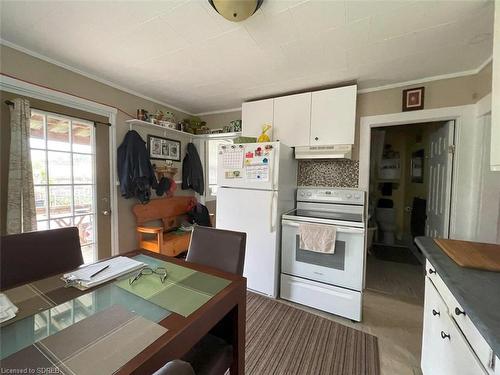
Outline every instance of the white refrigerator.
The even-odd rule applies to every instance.
[[[295,207],[295,195],[297,171],[297,163],[294,157],[292,148],[277,142],[220,145],[218,151],[218,163],[217,178],[218,184],[216,218],[217,228],[238,231],[247,233],[244,275],[247,279],[247,289],[275,298],[278,294],[281,231],[280,224],[281,215]]]

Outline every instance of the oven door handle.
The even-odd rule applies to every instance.
[[[335,226],[337,230],[337,232],[343,233],[362,234],[364,233],[364,229],[362,228],[347,227],[339,226]],[[298,228],[300,224],[297,222],[286,220],[282,220],[282,225],[284,225]],[[321,225],[330,225],[328,224],[318,224]],[[307,223],[310,224],[312,223]]]

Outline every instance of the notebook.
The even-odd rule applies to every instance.
[[[71,272],[64,274],[61,279],[66,282],[69,286],[73,286],[81,290],[84,290],[101,284],[114,279],[118,277],[140,269],[146,266],[146,264],[127,257],[120,256],[118,257],[102,261],[97,263],[82,267]]]

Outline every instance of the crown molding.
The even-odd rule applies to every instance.
[[[194,116],[194,114],[186,110],[148,96],[118,84],[112,82],[108,80],[74,67],[48,57],[42,54],[33,51],[1,38],[0,39],[0,44],[8,47],[31,56],[70,71],[111,87],[116,89],[141,98],[152,102],[189,115]]]
[[[419,79],[401,82],[370,88],[362,89],[358,90],[358,94],[363,94],[373,92],[380,91],[408,86],[430,82],[440,80],[456,78],[478,74],[482,70],[492,61],[492,55],[481,64],[480,64],[478,68],[470,70],[459,72],[427,77]]]
[[[441,75],[427,77],[415,80],[400,82],[392,84],[357,90],[357,94],[363,94],[373,92],[381,91],[390,89],[397,88],[430,82],[440,80],[456,78],[478,74],[481,71],[493,60],[493,55],[488,58],[475,69],[459,72]],[[218,110],[207,112],[200,113],[194,114],[197,116],[219,114],[230,112],[241,111],[241,107],[237,108],[222,110]]]
[[[212,115],[216,114],[220,114],[234,112],[241,111],[242,109],[242,107],[236,107],[238,108],[234,108],[222,110],[218,110],[206,112],[196,113],[195,116]]]

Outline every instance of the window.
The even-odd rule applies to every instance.
[[[93,123],[59,115],[38,111],[32,111],[30,125],[30,145],[33,173],[35,195],[36,215],[38,230],[52,229],[73,226],[78,227],[84,260],[87,263],[95,260],[96,246],[96,239],[95,226],[96,222],[95,207],[95,137]]]
[[[208,169],[208,188],[207,197],[210,201],[210,197],[215,198],[217,191],[217,170],[218,150],[218,146],[224,144],[233,143],[232,140],[223,139],[208,140],[207,142],[208,166],[207,171]]]

